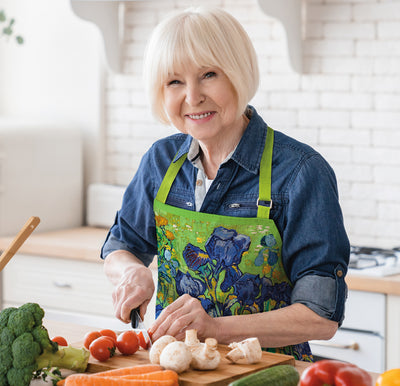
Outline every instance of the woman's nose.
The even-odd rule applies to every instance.
[[[204,101],[205,97],[203,94],[200,86],[196,84],[191,84],[193,85],[187,85],[186,92],[186,97],[185,99],[186,103],[192,106],[196,106]]]

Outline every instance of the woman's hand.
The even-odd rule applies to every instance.
[[[151,269],[147,268],[143,263],[130,253],[126,251],[115,251],[108,255],[105,261],[104,271],[109,279],[115,286],[112,296],[113,303],[116,317],[125,323],[129,323],[131,310],[140,307],[140,314],[143,319],[148,305],[151,299],[155,289]]]
[[[163,310],[160,315],[149,329],[152,334],[152,339],[156,340],[164,335],[170,335],[179,340],[183,340],[187,329],[196,329],[199,340],[203,340],[208,337],[216,337],[216,332],[215,319],[208,315],[203,308],[199,300],[187,294],[184,294]]]

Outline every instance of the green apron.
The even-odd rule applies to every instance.
[[[187,153],[171,163],[162,182],[154,202],[154,207],[158,247],[158,289],[156,301],[156,318],[165,307],[184,294],[188,294],[198,299],[208,314],[213,317],[264,312],[281,308],[290,304],[292,286],[286,274],[282,263],[281,252],[282,241],[275,223],[269,216],[271,204],[271,175],[273,144],[273,130],[269,128],[260,168],[258,211],[256,218],[233,217],[190,211],[165,204],[168,195],[173,182],[186,158]],[[313,361],[309,346],[306,342],[301,344],[278,348],[269,348],[268,351],[293,355],[295,359]]]

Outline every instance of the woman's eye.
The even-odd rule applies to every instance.
[[[204,78],[210,78],[216,76],[216,73],[212,71],[207,72],[204,76]]]
[[[173,85],[180,84],[180,81],[175,79],[175,80],[168,81],[167,84],[168,86]]]

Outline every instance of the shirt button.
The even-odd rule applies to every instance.
[[[197,180],[196,183],[197,186],[202,186],[203,182],[202,180]]]
[[[342,270],[338,270],[337,273],[336,273],[339,278],[341,278],[343,275],[343,271]]]

